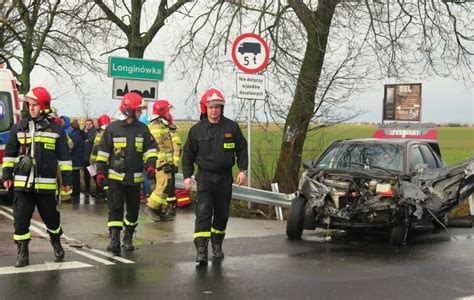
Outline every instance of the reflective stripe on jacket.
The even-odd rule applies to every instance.
[[[45,119],[38,122],[24,118],[13,126],[10,132],[10,136],[5,148],[4,163],[2,167],[3,174],[1,180],[14,180],[14,191],[27,191],[33,188],[34,192],[51,193],[55,193],[57,186],[57,178],[58,166],[61,174],[64,185],[71,185],[72,175],[72,164],[68,147],[66,134],[62,128],[52,121]],[[35,129],[34,140],[35,144],[34,159],[35,168],[34,166],[33,178],[30,178],[30,171],[16,168],[24,155],[31,155],[31,148],[33,136],[29,128],[29,122],[33,122]]]
[[[109,179],[123,182],[130,185],[140,184],[143,180],[144,161],[147,166],[155,166],[156,160],[158,156],[156,143],[147,126],[141,123],[136,120],[129,124],[123,120],[117,120],[108,125],[103,134],[97,150],[97,156],[96,161],[98,173],[102,173],[107,174]]]

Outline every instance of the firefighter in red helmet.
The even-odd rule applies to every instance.
[[[133,92],[124,95],[119,108],[123,118],[110,123],[106,128],[99,144],[96,161],[97,167],[96,182],[99,187],[104,187],[108,181],[109,190],[107,203],[109,208],[108,227],[111,241],[106,249],[116,255],[121,254],[120,239],[120,232],[124,227],[123,247],[125,251],[133,251],[134,247],[132,242],[133,234],[138,223],[138,217],[140,205],[140,187],[144,179],[143,169],[149,178],[154,178],[157,153],[156,143],[147,127],[138,120],[145,106],[142,96]],[[126,214],[124,217],[124,207],[126,203]]]
[[[240,171],[237,178],[237,184],[242,185],[246,179],[248,162],[247,143],[238,124],[222,115],[225,102],[223,94],[218,89],[210,89],[203,94],[201,101],[201,121],[191,127],[183,151],[182,166],[185,189],[189,190],[192,185],[192,176],[194,172],[194,163],[198,168],[196,176],[197,186],[196,217],[194,235],[194,242],[197,252],[196,261],[202,264],[206,264],[208,259],[207,248],[209,239],[211,239],[213,255],[215,259],[223,259],[222,245],[228,220],[233,180],[232,168],[236,159]]]
[[[176,132],[177,128],[173,123],[172,117],[170,113],[172,106],[167,100],[157,100],[153,106],[153,115],[148,119],[151,123],[149,126],[151,132],[157,143],[159,149],[156,167],[156,181],[155,188],[148,199],[145,212],[155,221],[162,220],[173,220],[176,214],[175,178],[180,161],[181,149],[181,142],[180,138]]]
[[[60,223],[60,215],[56,207],[57,173],[59,168],[62,178],[63,191],[71,191],[72,169],[72,164],[67,143],[66,132],[55,122],[51,114],[51,97],[48,91],[42,87],[35,87],[25,95],[25,103],[29,115],[13,126],[5,149],[5,155],[3,159],[2,174],[3,185],[7,189],[13,188],[15,193],[15,200],[13,205],[14,213],[14,224],[15,230],[14,239],[18,246],[18,255],[15,267],[22,267],[29,264],[29,255],[28,246],[31,235],[29,229],[31,218],[36,206],[40,215],[46,226],[54,251],[56,261],[63,261],[65,254],[60,241],[60,237],[63,232]]]
[[[97,118],[98,128],[94,139],[92,142],[93,146],[92,147],[91,155],[89,159],[89,162],[93,169],[96,168],[96,162],[99,144],[101,140],[103,133],[108,125],[108,124],[112,123],[110,118],[107,114],[103,114]],[[98,198],[106,199],[106,194],[105,190],[109,188],[107,187],[101,187],[97,186],[97,189],[95,197]],[[96,181],[96,177],[94,174],[94,178]]]

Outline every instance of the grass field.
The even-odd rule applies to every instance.
[[[260,188],[264,187],[268,188],[270,180],[273,176],[280,149],[282,130],[275,125],[264,128],[253,124],[252,129],[251,145],[252,147],[252,182],[254,187]],[[377,127],[376,125],[340,125],[309,132],[304,148],[302,160],[313,160],[319,156],[324,149],[336,140],[371,137]],[[438,128],[438,136],[443,160],[449,165],[474,157],[474,128],[462,127],[464,128]],[[250,217],[246,203],[238,201],[233,204],[232,215]],[[469,214],[469,208],[466,201],[459,207],[451,212],[450,217],[465,216]],[[184,144],[187,136],[187,132],[192,124],[190,123],[178,123],[179,129],[179,134]],[[247,124],[240,124],[244,134],[247,138]],[[233,173],[238,173],[236,167]],[[271,209],[266,212],[271,214]]]
[[[314,131],[310,131],[306,140],[303,153],[303,160],[313,160],[319,156],[324,149],[334,141],[343,139],[364,138],[371,137],[377,126],[375,125],[339,125]],[[443,159],[448,165],[453,164],[474,156],[474,128],[463,127],[461,128],[438,128],[439,141]],[[265,129],[253,124],[251,138],[253,162],[261,157],[269,167],[276,163],[279,154],[282,134],[280,129],[275,124]],[[187,131],[192,123],[178,123],[179,129],[179,134],[184,142],[187,136]],[[247,127],[245,123],[241,127],[245,136],[247,137]]]

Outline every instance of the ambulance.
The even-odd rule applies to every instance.
[[[1,165],[3,162],[5,147],[9,137],[9,133],[12,126],[21,119],[20,106],[20,99],[17,87],[17,81],[11,70],[0,68],[0,177],[1,179]],[[0,179],[0,201],[12,201],[12,193],[7,191],[3,188],[3,183]]]

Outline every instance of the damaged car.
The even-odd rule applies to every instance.
[[[292,201],[287,222],[287,235],[289,239],[300,239],[304,229],[313,230],[318,227],[326,229],[360,230],[371,229],[383,230],[389,232],[391,244],[398,245],[405,244],[409,230],[419,225],[433,224],[438,227],[445,227],[448,212],[468,197],[474,190],[474,157],[454,165],[446,166],[436,151],[425,141],[405,139],[381,139],[371,138],[339,141],[332,144],[315,162],[304,162],[305,170],[301,176],[296,198]]]

